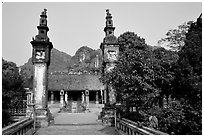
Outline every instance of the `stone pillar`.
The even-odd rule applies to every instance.
[[[32,57],[33,68],[34,70],[33,87],[34,101],[33,101],[35,108],[34,107],[35,113],[34,113],[36,120],[36,127],[46,127],[49,125],[51,118],[51,114],[48,107],[48,69],[50,64],[50,60],[51,50],[53,47],[52,43],[47,35],[49,29],[47,25],[47,14],[46,16],[47,11],[45,8],[43,12],[41,12],[39,26],[37,26],[38,32],[38,33],[35,37],[35,39],[33,36],[31,43],[33,48]]]
[[[47,64],[45,63],[35,63],[34,66],[34,79],[33,83],[34,91],[34,101],[35,107],[36,123],[36,127],[47,127],[49,125],[50,119],[50,112],[48,108],[48,100],[47,79],[48,79],[47,72]]]
[[[85,100],[85,96],[83,90],[82,93],[82,102],[81,103],[83,104]]]
[[[116,98],[115,91],[111,85],[109,87],[109,97],[108,95],[109,99],[107,100],[109,100],[109,104],[112,105],[116,103]]]
[[[103,90],[102,89],[100,90],[101,96],[101,104],[103,104],[104,100],[104,96],[103,98],[104,94],[103,96]]]
[[[27,93],[27,104],[26,113],[26,117],[33,118],[35,117],[33,117],[34,115],[34,109],[33,96],[33,92],[31,91],[28,90],[30,89],[25,89],[27,90],[26,95]]]
[[[67,106],[68,104],[68,91],[66,91],[65,94],[65,100]]]
[[[99,104],[98,98],[99,100],[98,91],[96,91],[96,92],[96,104]]]
[[[35,65],[34,63],[34,87],[33,85],[34,89],[34,100],[36,108],[36,109],[41,108],[46,108],[48,104],[47,101],[47,85],[46,87],[47,83],[47,65],[46,63],[42,63],[40,64],[36,63]]]
[[[51,104],[54,104],[54,93],[55,92],[51,91]]]
[[[107,92],[105,88],[104,93],[104,104],[108,103],[107,102]]]
[[[29,104],[33,103],[32,100],[32,95],[33,95],[31,91],[28,90],[26,93],[27,95],[27,104]]]
[[[60,93],[60,105],[62,109],[64,105],[64,90],[61,90]]]
[[[89,90],[87,90],[85,91],[86,99],[86,103],[87,107],[86,105],[86,110],[89,110]]]
[[[115,28],[113,25],[113,22],[111,14],[109,11],[109,9],[107,9],[106,12],[106,25],[104,29],[105,34],[105,38],[103,39],[103,43],[101,43],[100,48],[102,51],[103,52],[102,59],[103,60],[102,65],[103,71],[101,72],[105,75],[109,75],[109,74],[116,65],[118,63],[119,47],[120,46],[118,42],[117,38],[113,39],[107,39],[110,35],[114,36],[114,32]],[[114,116],[115,111],[114,107],[115,101],[115,93],[111,91],[113,91],[112,89],[110,92],[110,87],[108,86],[112,84],[111,83],[106,83],[105,85],[104,96],[105,106],[102,110],[102,115],[101,113],[102,120],[104,125],[110,125],[108,126],[114,125]]]

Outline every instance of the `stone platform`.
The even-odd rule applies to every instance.
[[[90,108],[90,112],[88,113],[59,113],[60,108],[50,108],[50,111],[54,117],[54,123],[50,126],[46,128],[41,128],[37,130],[36,135],[118,135],[118,132],[114,130],[116,129],[113,127],[103,126],[101,122],[99,121],[98,120],[98,115],[100,114],[101,110],[101,108]]]

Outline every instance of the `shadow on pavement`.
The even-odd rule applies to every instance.
[[[115,129],[115,127],[109,127],[107,126],[99,130],[100,131],[104,133],[104,134],[111,135],[119,135],[119,134]]]

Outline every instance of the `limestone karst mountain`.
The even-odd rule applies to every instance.
[[[49,69],[49,73],[69,73],[71,72],[75,74],[76,73],[90,73],[96,71],[94,70],[99,70],[102,60],[102,54],[100,49],[96,50],[90,48],[86,46],[81,46],[76,52],[74,56],[70,56],[70,55],[66,53],[53,48],[51,52],[51,63]],[[32,77],[33,73],[33,67],[32,60],[33,59],[29,58],[28,62],[24,64],[24,65],[20,67],[21,69],[21,73],[26,79],[30,79]]]
[[[73,57],[71,58],[70,63],[69,70],[71,70],[77,72],[77,71],[84,72],[89,72],[93,71],[97,69],[101,66],[102,58],[102,54],[100,49],[96,50],[94,50],[86,46],[82,46],[84,47],[79,48]]]

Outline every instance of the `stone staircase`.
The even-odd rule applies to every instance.
[[[81,103],[80,101],[69,101],[68,104],[65,104],[65,107],[61,108],[60,112],[75,113],[84,113],[85,112],[85,108]]]

